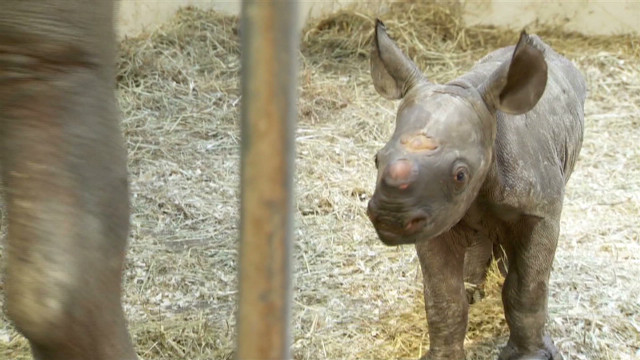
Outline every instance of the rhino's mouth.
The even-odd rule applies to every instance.
[[[408,236],[404,235],[400,235],[394,232],[376,229],[377,234],[379,238],[385,245],[392,246],[411,244],[414,244],[420,238],[415,235],[410,235]]]
[[[381,241],[388,245],[394,245],[414,243],[423,231],[429,224],[429,218],[425,212],[421,210],[414,211],[410,215],[406,216],[404,221],[395,217],[390,217],[381,215],[377,215],[370,205],[367,213]]]

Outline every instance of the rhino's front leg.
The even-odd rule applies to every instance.
[[[550,219],[543,219],[525,218],[513,227],[518,230],[514,232],[513,245],[508,253],[509,267],[502,294],[506,320],[510,329],[510,336],[507,344],[500,354],[499,359],[504,360],[537,359],[543,360],[552,359],[563,359],[549,337],[544,335],[544,330],[547,312],[549,278],[559,233],[559,211],[558,216]]]
[[[121,300],[121,282],[129,222],[129,209],[125,144],[119,125],[114,88],[115,37],[113,23],[114,1],[52,0],[29,1],[1,0],[0,5],[0,148],[1,176],[7,210],[8,232],[4,256],[7,262],[4,282],[6,312],[13,323],[30,342],[34,358],[40,360],[133,360],[136,356],[128,334]]]
[[[463,346],[468,317],[468,304],[464,284],[464,265],[465,247],[462,240],[451,231],[433,239],[417,242],[416,246],[424,278],[424,292],[430,343],[430,350],[424,359],[433,360],[457,360],[465,358]]]

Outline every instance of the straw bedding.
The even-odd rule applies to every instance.
[[[363,8],[350,9],[311,22],[301,33],[296,179],[294,294],[292,318],[293,354],[296,359],[419,358],[428,347],[420,270],[413,247],[386,247],[378,241],[364,213],[376,176],[372,156],[385,143],[394,127],[395,104],[376,95],[369,76],[368,54],[375,15],[382,18],[393,37],[434,82],[445,82],[460,74],[490,50],[516,42],[517,32],[487,27],[465,27],[455,6],[393,3],[384,14],[374,14]],[[154,32],[123,40],[118,63],[118,94],[127,141],[132,188],[132,231],[124,282],[126,310],[139,355],[144,359],[230,359],[233,355],[235,326],[239,176],[239,43],[236,18],[188,8]],[[588,80],[589,96],[586,106],[586,132],[581,156],[567,190],[559,247],[550,284],[549,330],[567,359],[640,359],[640,228],[636,225],[640,206],[640,43],[635,36],[586,37],[543,26],[528,28],[576,63]],[[486,299],[472,306],[466,345],[469,359],[493,359],[508,336],[500,301],[500,276],[493,272],[488,279]],[[29,359],[27,344],[4,319],[0,324],[0,359]]]

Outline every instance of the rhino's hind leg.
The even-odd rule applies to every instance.
[[[464,263],[464,272],[465,290],[469,304],[475,303],[481,300],[484,296],[484,284],[492,257],[493,247],[492,243],[490,239],[479,234],[473,237],[471,244],[467,248],[465,252]]]
[[[507,251],[509,262],[508,272],[504,285],[502,295],[506,320],[510,330],[510,336],[507,344],[499,356],[499,360],[513,360],[536,359],[542,360],[562,358],[549,336],[545,336],[545,325],[547,314],[548,292],[548,282],[559,234],[559,209],[554,217],[543,219],[526,217],[514,225],[512,235],[514,246],[519,251]]]

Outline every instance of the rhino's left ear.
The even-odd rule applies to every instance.
[[[547,64],[544,58],[543,51],[536,46],[533,39],[526,32],[522,31],[511,60],[506,62],[499,67],[479,89],[485,101],[490,105],[508,114],[521,114],[527,112],[535,106],[544,92],[547,80]]]

